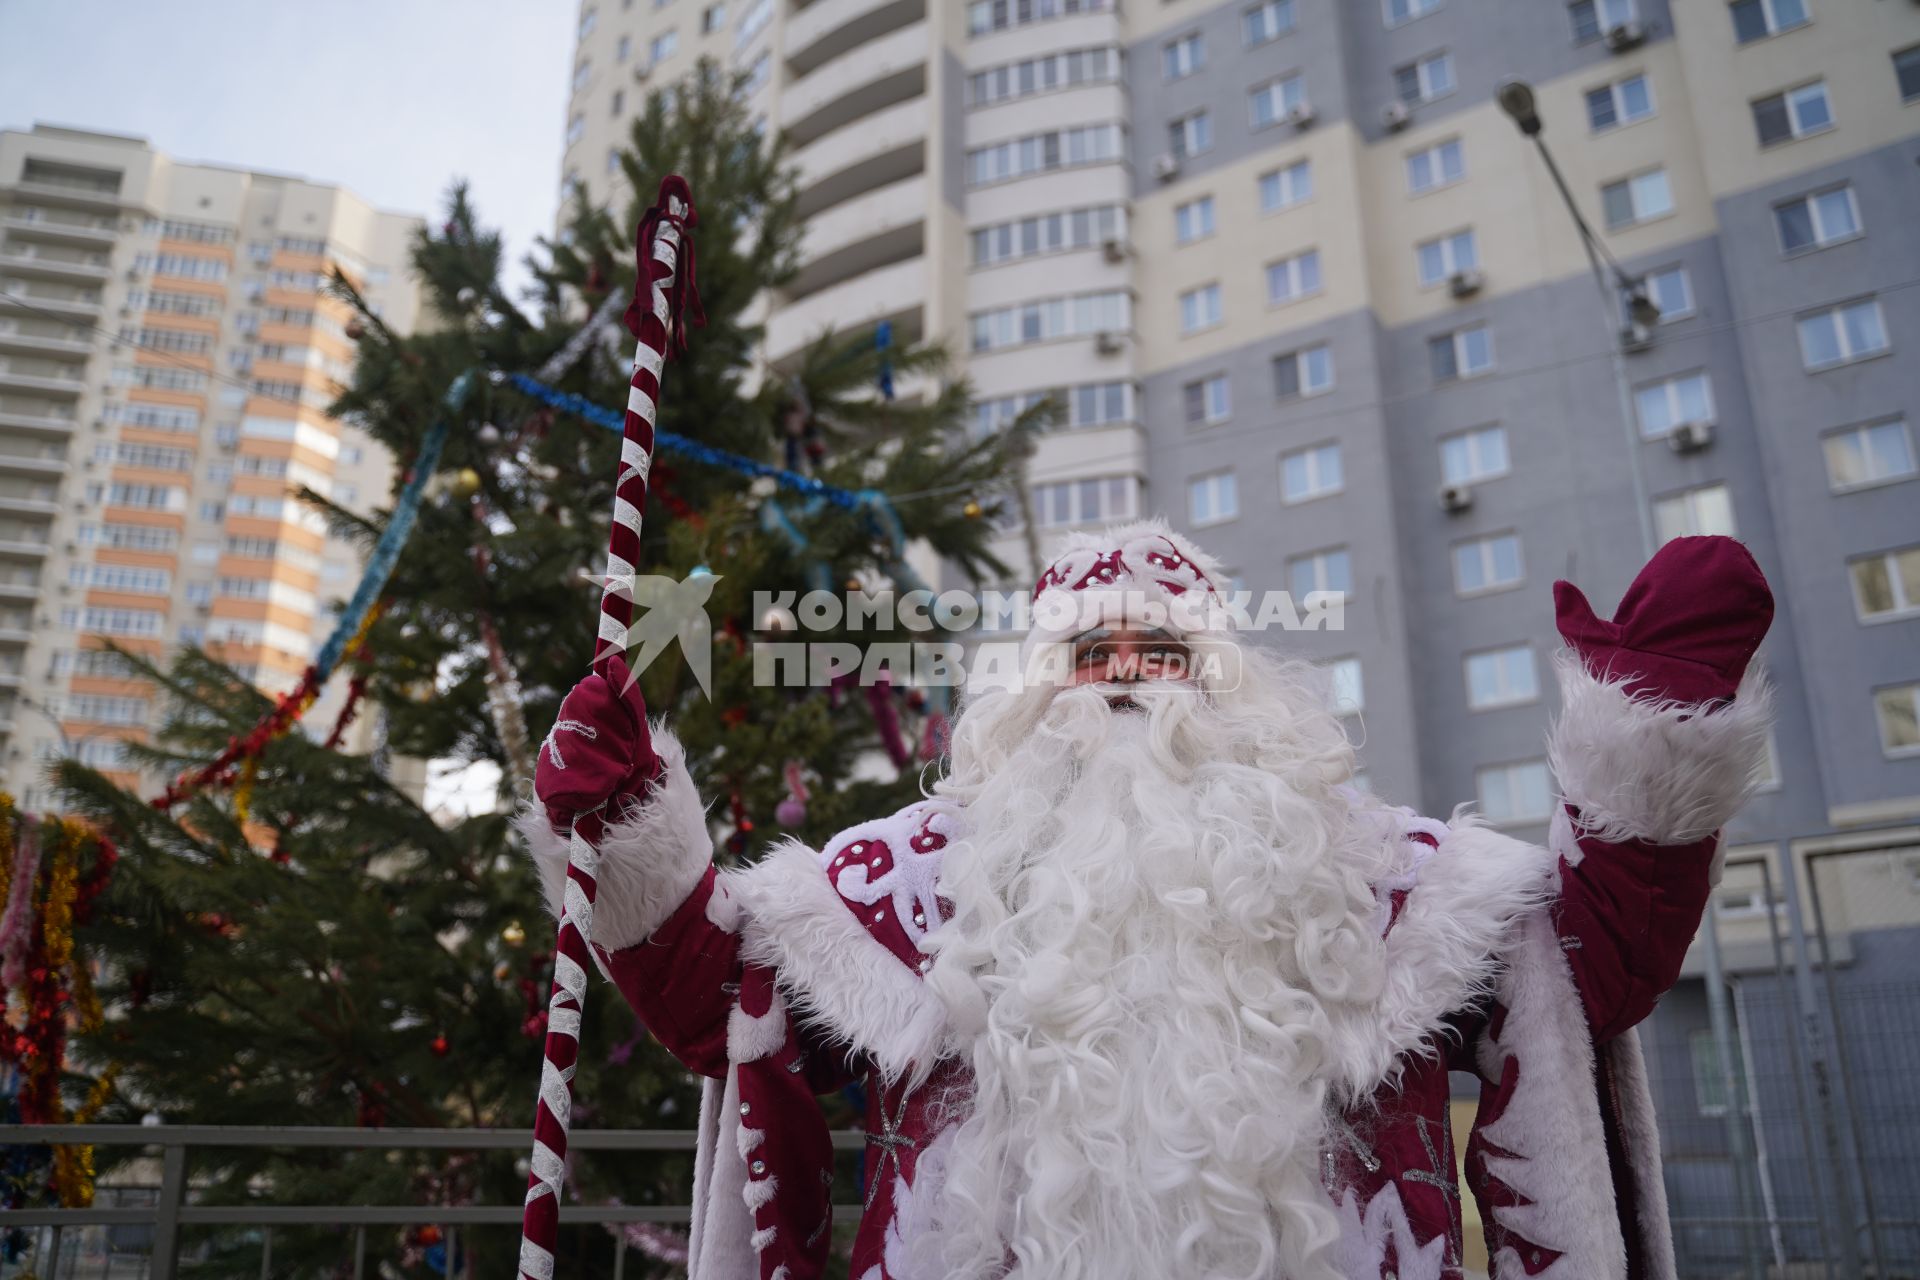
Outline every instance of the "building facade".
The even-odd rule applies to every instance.
[[[1159,513],[1225,558],[1240,589],[1345,592],[1344,630],[1280,635],[1275,642],[1336,666],[1339,695],[1360,712],[1368,783],[1379,793],[1439,814],[1470,800],[1493,822],[1537,836],[1552,803],[1542,733],[1553,706],[1551,581],[1572,577],[1608,612],[1654,543],[1689,531],[1735,534],[1752,548],[1777,590],[1780,616],[1761,657],[1780,693],[1769,780],[1731,832],[1737,866],[1723,901],[1728,983],[1757,986],[1754,1007],[1825,1019],[1826,1037],[1920,1001],[1909,963],[1920,919],[1920,244],[1920,7],[1891,0],[1169,0],[1123,5],[1117,0],[584,0],[562,178],[605,200],[641,98],[708,54],[747,72],[754,109],[793,141],[807,228],[799,278],[768,302],[767,364],[777,370],[823,329],[891,321],[896,336],[942,340],[963,358],[986,433],[1044,394],[1063,399],[1065,424],[1042,439],[1028,481],[1045,530]],[[1697,947],[1688,980],[1651,1024],[1667,1112],[1706,1127],[1668,1133],[1678,1214],[1707,1220],[1737,1212],[1716,1056],[1692,1052],[1708,1022]],[[1529,81],[1573,203],[1661,313],[1638,324],[1612,288],[1598,285],[1554,180],[1495,99],[1506,79]],[[1866,1148],[1920,1141],[1865,1083],[1841,1155],[1886,1204],[1920,1196],[1920,1164]],[[1831,930],[1833,988],[1775,976],[1764,919],[1803,957]],[[1816,1153],[1753,1082],[1750,1127],[1777,1161]],[[1730,1233],[1681,1232],[1693,1264],[1728,1256]],[[1832,1172],[1817,1161],[1794,1170],[1803,1191]],[[1010,532],[1004,558],[1025,569],[1022,541]]]
[[[303,485],[364,511],[387,498],[392,462],[382,447],[324,412],[354,359],[346,306],[320,292],[331,268],[346,272],[399,331],[412,329],[419,303],[407,260],[416,218],[377,211],[348,191],[287,176],[171,160],[140,139],[42,125],[0,133],[0,782],[28,807],[47,803],[46,764],[68,754],[134,783],[124,744],[144,738],[163,710],[153,690],[101,649],[106,640],[161,659],[177,645],[205,644],[274,694],[295,683],[333,622],[327,602],[351,592],[360,556],[291,495]],[[331,724],[325,699],[313,714]]]

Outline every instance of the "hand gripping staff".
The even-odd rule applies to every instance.
[[[633,618],[631,582],[639,557],[641,522],[646,500],[662,367],[670,348],[684,351],[683,312],[690,308],[695,323],[704,323],[695,287],[693,246],[686,234],[697,222],[687,182],[676,174],[663,179],[655,206],[641,219],[636,236],[638,279],[624,320],[637,341],[624,424],[606,572],[593,666],[604,670],[623,653]],[[521,1280],[552,1280],[586,977],[588,970],[599,844],[607,817],[605,805],[573,815],[563,908],[559,923],[519,1263]]]

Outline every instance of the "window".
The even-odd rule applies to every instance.
[[[1724,484],[1713,484],[1657,499],[1653,503],[1653,517],[1658,540],[1663,544],[1678,537],[1706,535],[1736,536],[1733,511],[1729,492]]]
[[[1890,757],[1903,756],[1920,753],[1920,684],[1909,684],[1880,689],[1875,692],[1875,709],[1883,753]]]
[[[573,92],[577,93],[584,89],[591,77],[591,61],[584,59],[577,64],[572,83]]]
[[[1295,109],[1306,105],[1303,77],[1297,73],[1282,77],[1250,90],[1250,106],[1251,128],[1258,129],[1268,127],[1285,119]]]
[[[1478,265],[1475,237],[1471,230],[1467,230],[1427,241],[1417,246],[1417,255],[1420,284],[1425,288],[1445,282],[1454,273],[1475,269]]]
[[[1361,663],[1357,657],[1346,657],[1324,664],[1329,678],[1330,708],[1337,716],[1344,717],[1358,714],[1364,710],[1364,687]]]
[[[1675,265],[1649,272],[1640,279],[1644,294],[1660,309],[1659,323],[1664,323],[1686,317],[1694,311],[1689,276],[1684,266]],[[1629,314],[1630,299],[1623,296],[1623,317]]]
[[[1181,79],[1204,68],[1206,60],[1204,43],[1201,34],[1195,31],[1166,44],[1163,48],[1163,78],[1169,81]]]
[[[1805,25],[1809,20],[1804,0],[1734,0],[1730,8],[1737,41],[1744,44]]]
[[[1606,222],[1610,229],[1624,228],[1672,213],[1674,208],[1666,170],[1662,167],[1606,185],[1601,192]]]
[[[1862,227],[1855,197],[1850,185],[1844,185],[1791,200],[1775,207],[1774,213],[1784,252],[1790,255],[1822,247],[1861,235]]]
[[[1578,0],[1569,7],[1575,43],[1586,43],[1599,39],[1611,28],[1631,21],[1636,17],[1632,0]]]
[[[1386,24],[1391,26],[1406,22],[1439,8],[1441,0],[1384,0]]]
[[[1125,138],[1119,125],[1101,124],[1036,134],[968,151],[967,158],[968,184],[977,186],[1065,168],[1121,159]]]
[[[1216,229],[1214,199],[1210,196],[1204,196],[1177,206],[1175,210],[1176,243],[1183,245],[1213,235]]]
[[[1032,492],[1038,522],[1044,527],[1060,527],[1130,518],[1136,515],[1137,482],[1132,477],[1104,477],[1035,485]]]
[[[1917,470],[1914,446],[1905,420],[1895,420],[1845,429],[1828,435],[1822,443],[1831,486],[1835,492],[1913,477]]]
[[[1599,132],[1651,117],[1655,112],[1649,83],[1643,73],[1590,91],[1585,95],[1591,130]]]
[[[701,29],[703,34],[710,34],[721,29],[725,24],[726,7],[724,3],[718,3],[707,6],[702,12]]]
[[[1111,205],[1062,211],[974,229],[970,234],[972,266],[981,267],[1051,253],[1097,247],[1107,239],[1123,237],[1125,229],[1121,206]]]
[[[1323,393],[1331,389],[1334,383],[1334,366],[1330,346],[1322,344],[1277,356],[1274,361],[1275,393],[1277,398],[1285,400]]]
[[[612,175],[618,173],[620,169],[620,161],[621,153],[618,147],[609,147],[605,162],[607,175]]]
[[[1275,171],[1262,175],[1258,181],[1259,207],[1262,214],[1275,213],[1310,199],[1313,193],[1310,161],[1300,160]]]
[[[1297,606],[1310,595],[1318,592],[1333,593],[1343,597],[1352,594],[1352,579],[1349,553],[1343,548],[1335,548],[1288,559],[1286,563],[1288,590]]]
[[[1186,420],[1190,424],[1214,424],[1225,420],[1231,413],[1230,377],[1224,373],[1186,384],[1182,390]]]
[[[1849,565],[1858,614],[1862,620],[1878,621],[1920,613],[1920,545],[1855,559]]]
[[[1539,692],[1534,654],[1530,645],[1521,644],[1466,655],[1464,669],[1470,710],[1484,710],[1530,703],[1537,700]]]
[[[1885,353],[1890,346],[1878,300],[1868,299],[1840,305],[1801,317],[1798,322],[1798,333],[1805,366],[1811,372]]]
[[[1320,261],[1317,249],[1304,252],[1268,265],[1266,271],[1269,305],[1280,305],[1296,301],[1320,291],[1322,284]]]
[[[1414,62],[1396,68],[1394,74],[1396,91],[1400,99],[1409,105],[1419,105],[1451,92],[1455,86],[1452,63],[1449,53],[1437,53],[1420,58]]]
[[[1445,383],[1484,374],[1493,368],[1492,338],[1489,327],[1484,323],[1428,339],[1431,369],[1436,383]]]
[[[578,33],[578,39],[583,42],[592,34],[597,24],[597,9],[589,8],[583,12],[579,22]]]
[[[1702,370],[1639,387],[1635,392],[1635,404],[1642,437],[1655,438],[1666,435],[1682,422],[1714,422],[1714,404],[1710,377]]]
[[[1209,113],[1203,110],[1186,115],[1171,122],[1169,126],[1169,145],[1174,155],[1185,158],[1200,155],[1212,148],[1212,133]]]
[[[1730,1079],[1737,1094],[1744,1095],[1745,1070],[1737,1041],[1731,1044],[1733,1063],[1727,1063],[1722,1056],[1719,1042],[1711,1028],[1702,1028],[1688,1033],[1688,1043],[1691,1072],[1698,1113],[1703,1116],[1725,1116],[1733,1102],[1728,1093]],[[1750,1109],[1742,1095],[1739,1104],[1742,1111]]]
[[[1196,526],[1223,522],[1236,518],[1238,514],[1235,475],[1229,470],[1195,478],[1189,481],[1189,520]]]
[[[614,118],[618,118],[624,113],[625,97],[624,90],[616,90],[610,97],[610,113]]]
[[[1456,594],[1469,595],[1514,586],[1521,581],[1523,569],[1520,545],[1516,533],[1503,533],[1459,543],[1452,549]]]
[[[1892,54],[1898,88],[1903,102],[1912,102],[1920,99],[1920,44]]]
[[[1053,400],[1057,413],[1054,425],[1071,429],[1134,421],[1134,386],[1128,382],[1102,382],[1028,393],[979,402],[975,408],[974,430],[977,436],[985,437],[1003,430],[1029,409],[1044,401]]]
[[[1490,426],[1459,433],[1443,439],[1440,444],[1443,481],[1450,485],[1469,484],[1505,475],[1510,468],[1506,434],[1502,426]]]
[[[1222,321],[1222,303],[1221,290],[1218,283],[1211,283],[1180,294],[1181,331],[1183,335],[1188,335],[1219,325]]]
[[[1511,825],[1546,821],[1552,814],[1552,796],[1547,766],[1544,761],[1536,760],[1479,769],[1475,775],[1477,797],[1482,815],[1494,825]]]
[[[972,318],[972,342],[974,351],[981,352],[1103,332],[1118,332],[1130,329],[1130,295],[1115,291],[1048,299],[975,314]]]
[[[671,29],[654,37],[649,48],[650,64],[655,65],[673,56],[677,51],[677,29]]]
[[[968,77],[968,106],[977,107],[1085,84],[1112,82],[1120,77],[1121,59],[1117,48],[1093,47],[1048,54],[975,72]]]
[[[585,114],[575,112],[569,120],[565,136],[566,145],[570,146],[578,142],[584,133],[585,125]]]
[[[1243,13],[1243,36],[1245,44],[1250,47],[1265,43],[1293,30],[1296,22],[1295,0],[1268,0]]]
[[[1796,139],[1832,128],[1834,121],[1823,80],[1756,100],[1750,104],[1760,144],[1764,147]]]
[[[1406,162],[1409,189],[1412,194],[1421,194],[1461,180],[1465,175],[1464,158],[1461,140],[1450,139],[1408,155]]]
[[[1111,5],[1105,0],[975,0],[968,8],[969,34],[975,36],[1077,14],[1109,11]]]
[[[1343,474],[1341,450],[1339,443],[1328,443],[1288,453],[1281,457],[1282,496],[1284,503],[1293,504],[1339,493],[1343,487]]]

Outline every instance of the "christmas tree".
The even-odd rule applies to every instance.
[[[355,303],[360,360],[334,411],[359,423],[409,468],[440,415],[453,415],[434,481],[349,673],[359,690],[358,714],[378,716],[385,748],[370,758],[334,750],[324,724],[270,738],[228,787],[201,787],[164,810],[69,761],[58,778],[72,806],[115,836],[122,861],[80,942],[101,960],[105,1025],[80,1039],[74,1060],[117,1075],[103,1121],[439,1127],[531,1123],[553,939],[531,871],[508,832],[539,738],[590,659],[618,446],[617,434],[532,400],[503,376],[548,367],[558,389],[616,409],[625,402],[631,342],[578,335],[587,312],[614,313],[633,288],[633,229],[644,202],[606,211],[573,200],[564,234],[538,254],[526,307],[501,287],[502,245],[456,185],[443,224],[419,237],[414,259],[441,324],[404,340]],[[724,857],[751,858],[774,837],[813,839],[914,795],[941,706],[921,691],[773,687],[755,679],[755,593],[801,593],[816,585],[905,586],[901,542],[920,543],[965,574],[1003,574],[985,550],[1015,462],[1004,442],[964,443],[967,397],[937,349],[892,345],[872,331],[825,336],[793,370],[756,371],[749,303],[793,278],[800,227],[783,145],[760,137],[742,103],[738,79],[705,64],[671,94],[654,91],[623,161],[630,190],[651,194],[670,171],[687,177],[697,203],[697,284],[707,320],[665,372],[659,427],[704,447],[807,471],[829,486],[885,496],[853,505],[795,496],[702,453],[661,451],[654,466],[641,571],[677,579],[711,573],[711,698],[674,651],[642,675],[649,708],[673,722],[714,813]],[[517,1204],[525,1183],[512,1155],[338,1151],[221,1151],[201,1158],[208,1201]],[[577,1127],[691,1127],[697,1089],[602,985],[586,1016],[575,1112]],[[274,704],[215,656],[187,650],[153,676],[170,695],[171,717],[144,758],[176,774],[249,737]],[[500,811],[437,823],[386,771],[394,756],[495,764],[502,775]],[[573,1180],[583,1198],[684,1203],[690,1175],[685,1158],[580,1155]],[[352,1233],[316,1228],[275,1233],[276,1275],[332,1274]],[[463,1248],[476,1276],[512,1275],[516,1231],[477,1230]],[[565,1232],[561,1265],[567,1275],[610,1275],[612,1250],[604,1232]],[[417,1233],[384,1237],[378,1256],[405,1274],[426,1274],[434,1241]],[[258,1266],[258,1246],[230,1234],[200,1239],[229,1271]],[[336,524],[371,544],[383,527],[327,505]],[[449,386],[470,369],[483,373],[458,409],[443,408]],[[814,638],[856,644],[907,637],[844,628]],[[904,385],[932,388],[917,400],[887,392]]]

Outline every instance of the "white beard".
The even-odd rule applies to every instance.
[[[914,1277],[1016,1277],[1025,1280],[1125,1280],[1154,1277],[1314,1280],[1335,1274],[1326,1254],[1339,1229],[1317,1169],[1329,1105],[1335,1020],[1378,999],[1384,968],[1369,884],[1380,855],[1349,814],[1350,749],[1308,669],[1253,661],[1239,691],[1212,699],[1175,686],[1135,689],[1139,711],[1114,711],[1099,688],[1008,695],[969,709],[956,730],[953,774],[941,788],[965,803],[967,835],[947,850],[941,884],[956,914],[933,938],[937,958],[928,979],[951,1010],[955,1051],[971,1062],[974,1084],[951,1150],[936,1225],[914,1244]]]

